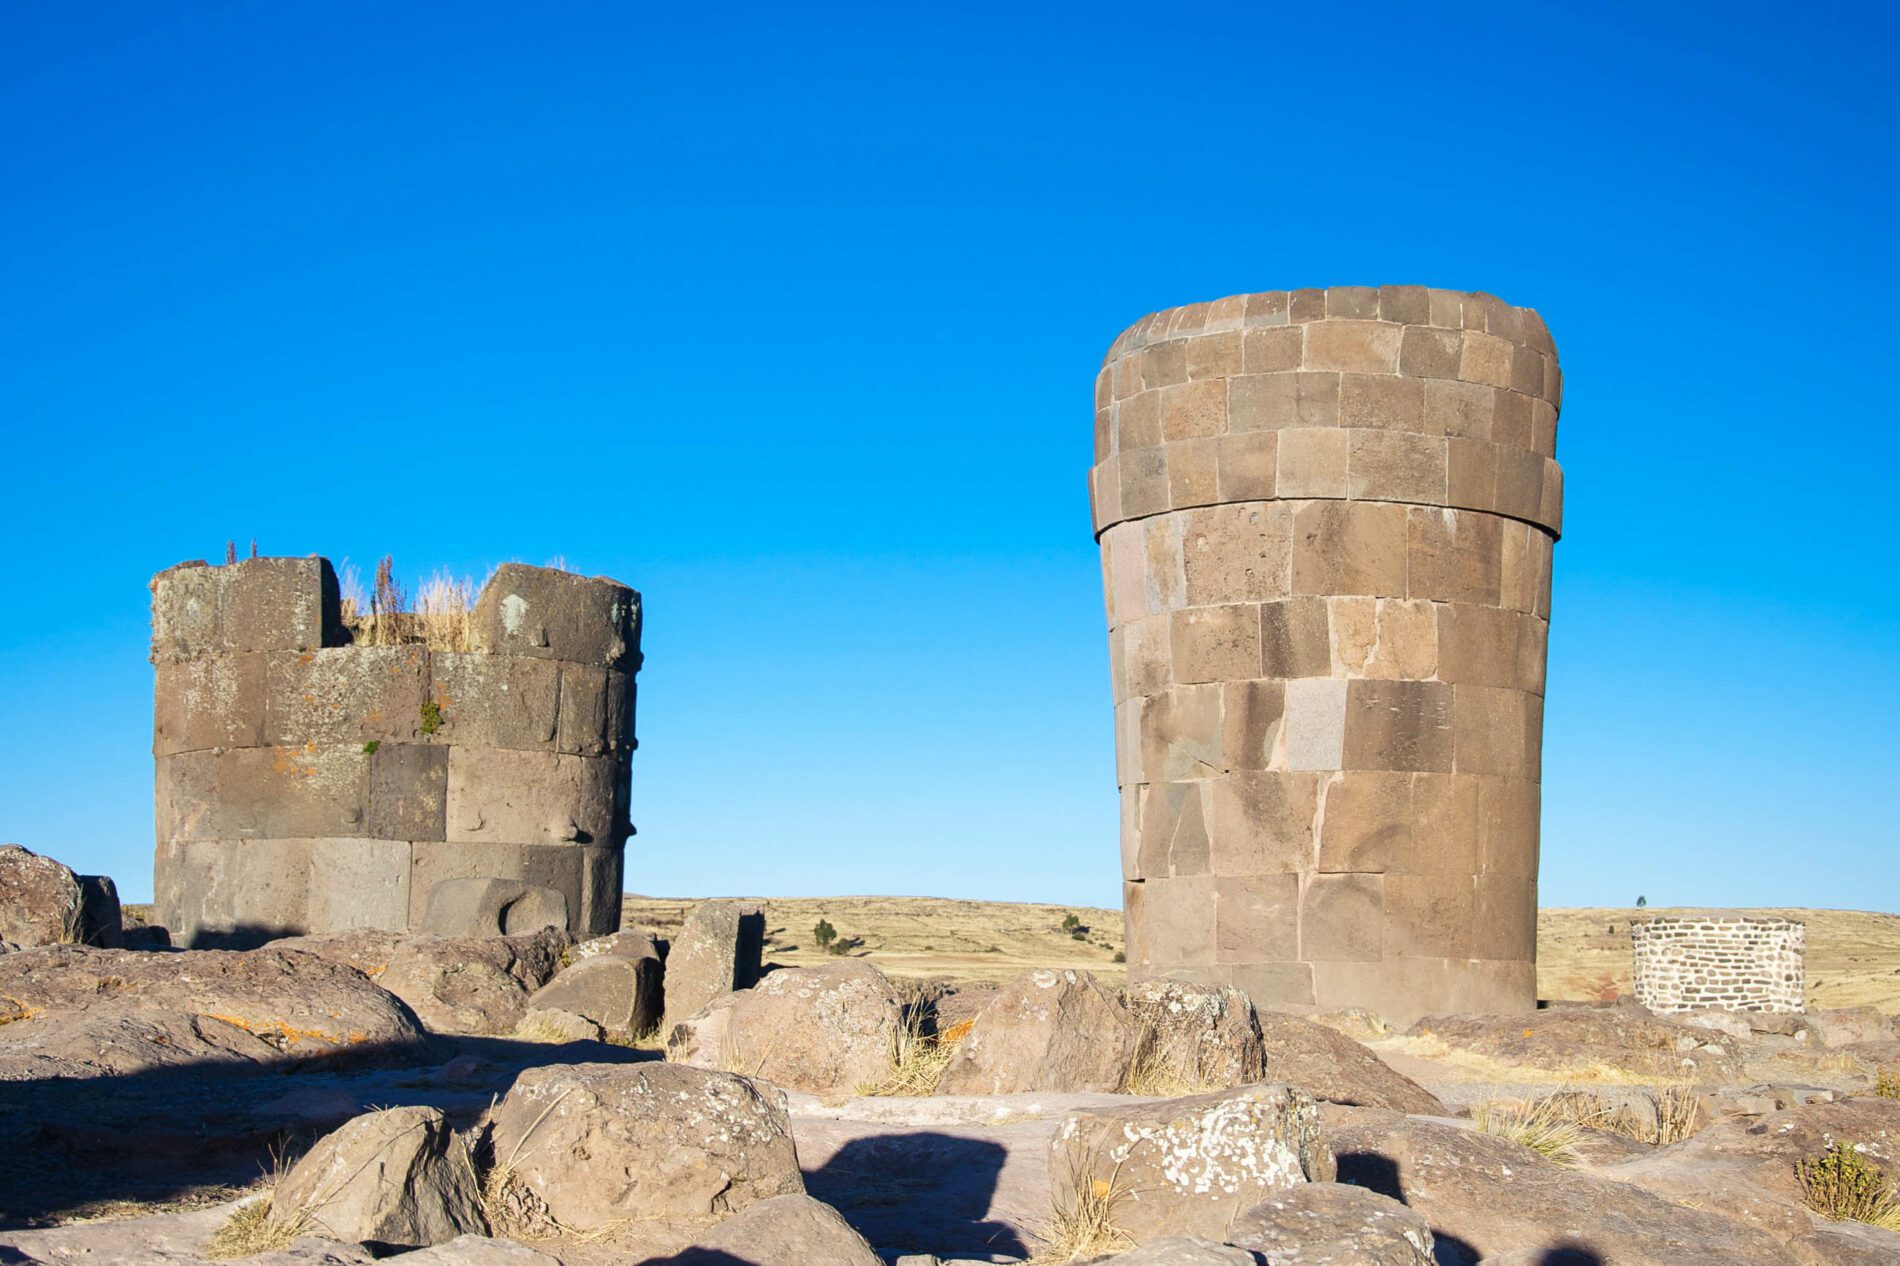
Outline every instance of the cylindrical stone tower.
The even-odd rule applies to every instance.
[[[1113,344],[1097,381],[1092,506],[1103,562],[1115,710],[1128,961],[1131,973],[1238,986],[1260,1003],[1368,1007],[1399,1023],[1436,1011],[1512,1011],[1533,1007],[1541,736],[1552,547],[1560,531],[1561,473],[1553,458],[1561,385],[1554,345],[1538,314],[1483,295],[1406,286],[1260,293],[1167,310],[1136,323]]]
[[[177,565],[152,579],[157,849],[154,879],[157,916],[181,945],[245,947],[277,936],[358,928],[492,935],[557,923],[580,937],[614,931],[619,925],[641,613],[639,594],[616,581],[515,564],[498,567],[469,611],[451,613],[446,624],[419,616],[385,616],[387,634],[362,643],[343,617],[331,563],[316,556]]]

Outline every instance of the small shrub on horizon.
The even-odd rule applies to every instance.
[[[837,942],[838,936],[836,929],[827,919],[821,918],[813,928],[813,939],[821,951],[832,952],[832,946]]]

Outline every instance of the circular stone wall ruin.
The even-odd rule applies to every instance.
[[[1562,385],[1554,345],[1540,317],[1487,295],[1404,286],[1260,293],[1170,309],[1136,322],[1111,347],[1097,381],[1092,504],[1104,571],[1116,729],[1128,957],[1131,973],[1237,986],[1261,1003],[1369,1007],[1399,1023],[1432,1011],[1501,1012],[1533,1007],[1541,738],[1552,548],[1561,528],[1562,474],[1553,458]]]
[[[511,904],[582,936],[613,932],[619,924],[640,626],[640,595],[615,581],[514,564],[499,567],[451,638],[432,636],[419,616],[378,645],[357,644],[342,616],[335,575],[328,560],[313,556],[174,566],[152,580],[157,842],[155,877],[156,916],[183,945],[249,945],[281,935],[359,928],[502,932]]]
[[[1633,921],[1630,926],[1634,963],[1634,987],[1637,1003],[1653,1011],[1668,1013],[1709,1009],[1801,1014],[1805,1009],[1805,924],[1786,918],[1707,913],[1682,916],[1661,916]]]

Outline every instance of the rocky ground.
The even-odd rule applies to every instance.
[[[1113,1260],[1120,1266],[1352,1264],[1535,1266],[1900,1262],[1900,1231],[1814,1211],[1813,1194],[1832,1180],[1833,1210],[1900,1224],[1879,1188],[1900,1166],[1899,1037],[1876,1009],[1815,1010],[1805,1017],[1654,1016],[1628,1005],[1558,1005],[1528,1015],[1431,1017],[1399,1033],[1363,1013],[1260,1014],[1239,994],[1043,967],[948,993],[891,977],[872,960],[825,955],[754,976],[745,906],[713,904],[579,946],[558,930],[455,939],[366,932],[295,938],[249,952],[116,949],[72,943],[85,887],[43,867],[11,888],[0,856],[0,936],[55,941],[0,953],[0,1263],[368,1262],[701,1266]],[[766,911],[767,958],[784,962],[784,918]],[[36,922],[22,913],[28,901],[60,907]]]

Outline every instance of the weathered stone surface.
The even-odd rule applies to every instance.
[[[23,1266],[54,1266],[61,1263],[85,1262],[88,1266],[213,1266],[213,1260],[205,1255],[206,1241],[249,1200],[194,1209],[190,1212],[90,1221],[35,1230],[0,1231],[0,1259]],[[242,1259],[250,1266],[371,1266],[377,1259],[369,1249],[312,1235],[295,1238],[290,1247]],[[492,1266],[545,1266],[552,1258],[539,1261],[493,1261]],[[436,1266],[464,1266],[458,1260],[435,1257]],[[491,1266],[484,1258],[478,1266]]]
[[[1332,1028],[1305,1019],[1271,1011],[1259,1011],[1257,1017],[1265,1052],[1268,1077],[1306,1089],[1320,1100],[1341,1104],[1389,1109],[1400,1112],[1444,1115],[1448,1109],[1429,1091],[1385,1064],[1371,1050]]]
[[[621,583],[602,577],[589,578],[554,569],[507,563],[497,568],[479,595],[471,618],[471,638],[477,650],[568,661],[630,671],[639,668],[641,595]]]
[[[529,1005],[516,1026],[513,1035],[526,1041],[561,1043],[581,1041],[605,1041],[608,1034],[601,1024],[589,1018],[567,1010]]]
[[[559,1259],[515,1241],[476,1235],[462,1235],[433,1247],[403,1254],[404,1266],[562,1266]]]
[[[666,1032],[722,994],[751,987],[759,980],[764,934],[764,917],[758,907],[730,901],[712,901],[696,904],[688,913],[666,959],[664,1028]]]
[[[202,1064],[272,1064],[307,1060],[397,1062],[420,1055],[425,1040],[413,1014],[399,1000],[351,969],[309,954],[274,948],[247,952],[143,953],[63,945],[0,955],[0,1078],[92,1077]]]
[[[1452,1049],[1518,1070],[1534,1070],[1554,1081],[1602,1069],[1663,1081],[1689,1076],[1701,1080],[1729,1081],[1739,1076],[1730,1042],[1717,1032],[1678,1026],[1636,1007],[1555,1007],[1529,1014],[1509,1016],[1463,1015],[1425,1017],[1408,1030],[1412,1036],[1434,1039]]]
[[[834,1208],[803,1194],[786,1194],[762,1200],[733,1215],[659,1266],[731,1266],[735,1263],[763,1266],[882,1266],[882,1259]]]
[[[803,1193],[803,1184],[781,1095],[739,1076],[662,1063],[551,1065],[524,1071],[494,1111],[490,1143],[507,1179],[502,1185],[502,1230],[512,1233],[563,1229],[585,1235],[624,1221],[708,1222],[774,1196]]]
[[[1187,1086],[1202,1088],[1230,1087],[1261,1081],[1267,1074],[1264,1049],[1254,1008],[1244,993],[1236,989],[1197,985],[1186,982],[1152,979],[1133,983],[1128,990],[1128,1006],[1141,1031],[1142,1044],[1135,1058],[1138,1068],[1144,1064]]]
[[[1110,1257],[1091,1259],[1091,1263],[1112,1263],[1116,1266],[1258,1266],[1259,1258],[1246,1250],[1199,1237],[1166,1237]]]
[[[291,1169],[273,1193],[269,1219],[273,1225],[307,1231],[345,1242],[368,1242],[380,1248],[415,1248],[442,1244],[466,1233],[484,1234],[488,1229],[480,1204],[477,1176],[466,1147],[437,1108],[403,1106],[360,1116],[318,1141]]]
[[[568,966],[526,1000],[529,1007],[562,1010],[587,1018],[615,1038],[628,1039],[652,1031],[661,1019],[661,972],[658,957],[634,958],[608,954],[595,956]]]
[[[774,971],[753,988],[723,995],[671,1028],[666,1039],[669,1059],[697,1067],[734,1070],[781,1086],[837,1100],[885,1080],[891,1072],[893,1045],[902,1016],[896,992],[880,970],[864,962],[842,962],[815,967]],[[558,976],[552,989],[587,963]]]
[[[372,931],[330,933],[294,938],[276,944],[351,966],[406,1003],[429,1029],[434,1032],[497,1035],[513,1032],[527,1006],[529,995],[553,977],[568,942],[567,933],[550,929],[521,937],[451,938]]]
[[[1797,1260],[1772,1237],[1729,1216],[1675,1204],[1629,1184],[1553,1164],[1519,1144],[1449,1122],[1369,1110],[1332,1107],[1324,1111],[1325,1132],[1338,1160],[1339,1181],[1364,1187],[1402,1202],[1431,1226],[1438,1263],[1468,1266],[1514,1251],[1530,1251],[1532,1261],[1565,1259],[1535,1254],[1582,1253],[1575,1260],[1634,1266],[1704,1266],[1711,1261],[1746,1262],[1754,1266],[1792,1266]]]
[[[1051,1145],[1052,1200],[1057,1209],[1076,1208],[1080,1192],[1107,1193],[1109,1220],[1138,1243],[1167,1235],[1197,1235],[1224,1239],[1235,1218],[1270,1195],[1306,1181],[1332,1181],[1334,1161],[1321,1136],[1314,1101],[1303,1092],[1280,1085],[1257,1085],[1237,1090],[1086,1111],[1069,1116],[1057,1130]]]
[[[972,1022],[938,1084],[940,1094],[1002,1094],[1023,1091],[1115,1091],[1123,1084],[1136,1048],[1137,1032],[1124,1007],[1087,972],[1039,970],[1005,985]]]
[[[1851,1008],[1808,1010],[1805,1016],[1807,1030],[1815,1040],[1827,1047],[1844,1047],[1860,1043],[1892,1041],[1896,1035],[1892,1018],[1869,1006]]]
[[[17,844],[0,845],[0,940],[19,946],[90,943],[104,946],[121,938],[117,895],[108,878],[79,876],[51,857],[41,856]]]
[[[1432,1232],[1426,1220],[1400,1202],[1365,1188],[1336,1182],[1310,1182],[1275,1195],[1239,1215],[1225,1235],[1230,1243],[1263,1255],[1274,1266],[1325,1266],[1332,1263],[1350,1263],[1354,1266],[1436,1266]]]
[[[608,955],[636,959],[651,959],[658,963],[662,957],[658,942],[651,934],[637,929],[624,929],[618,932],[583,941],[573,946],[570,957],[577,961],[600,955]]]
[[[452,937],[490,937],[500,935],[528,935],[546,928],[568,928],[568,910],[565,896],[560,891],[511,879],[475,877],[445,880],[432,885],[428,894],[428,902],[419,930],[429,934]]]

